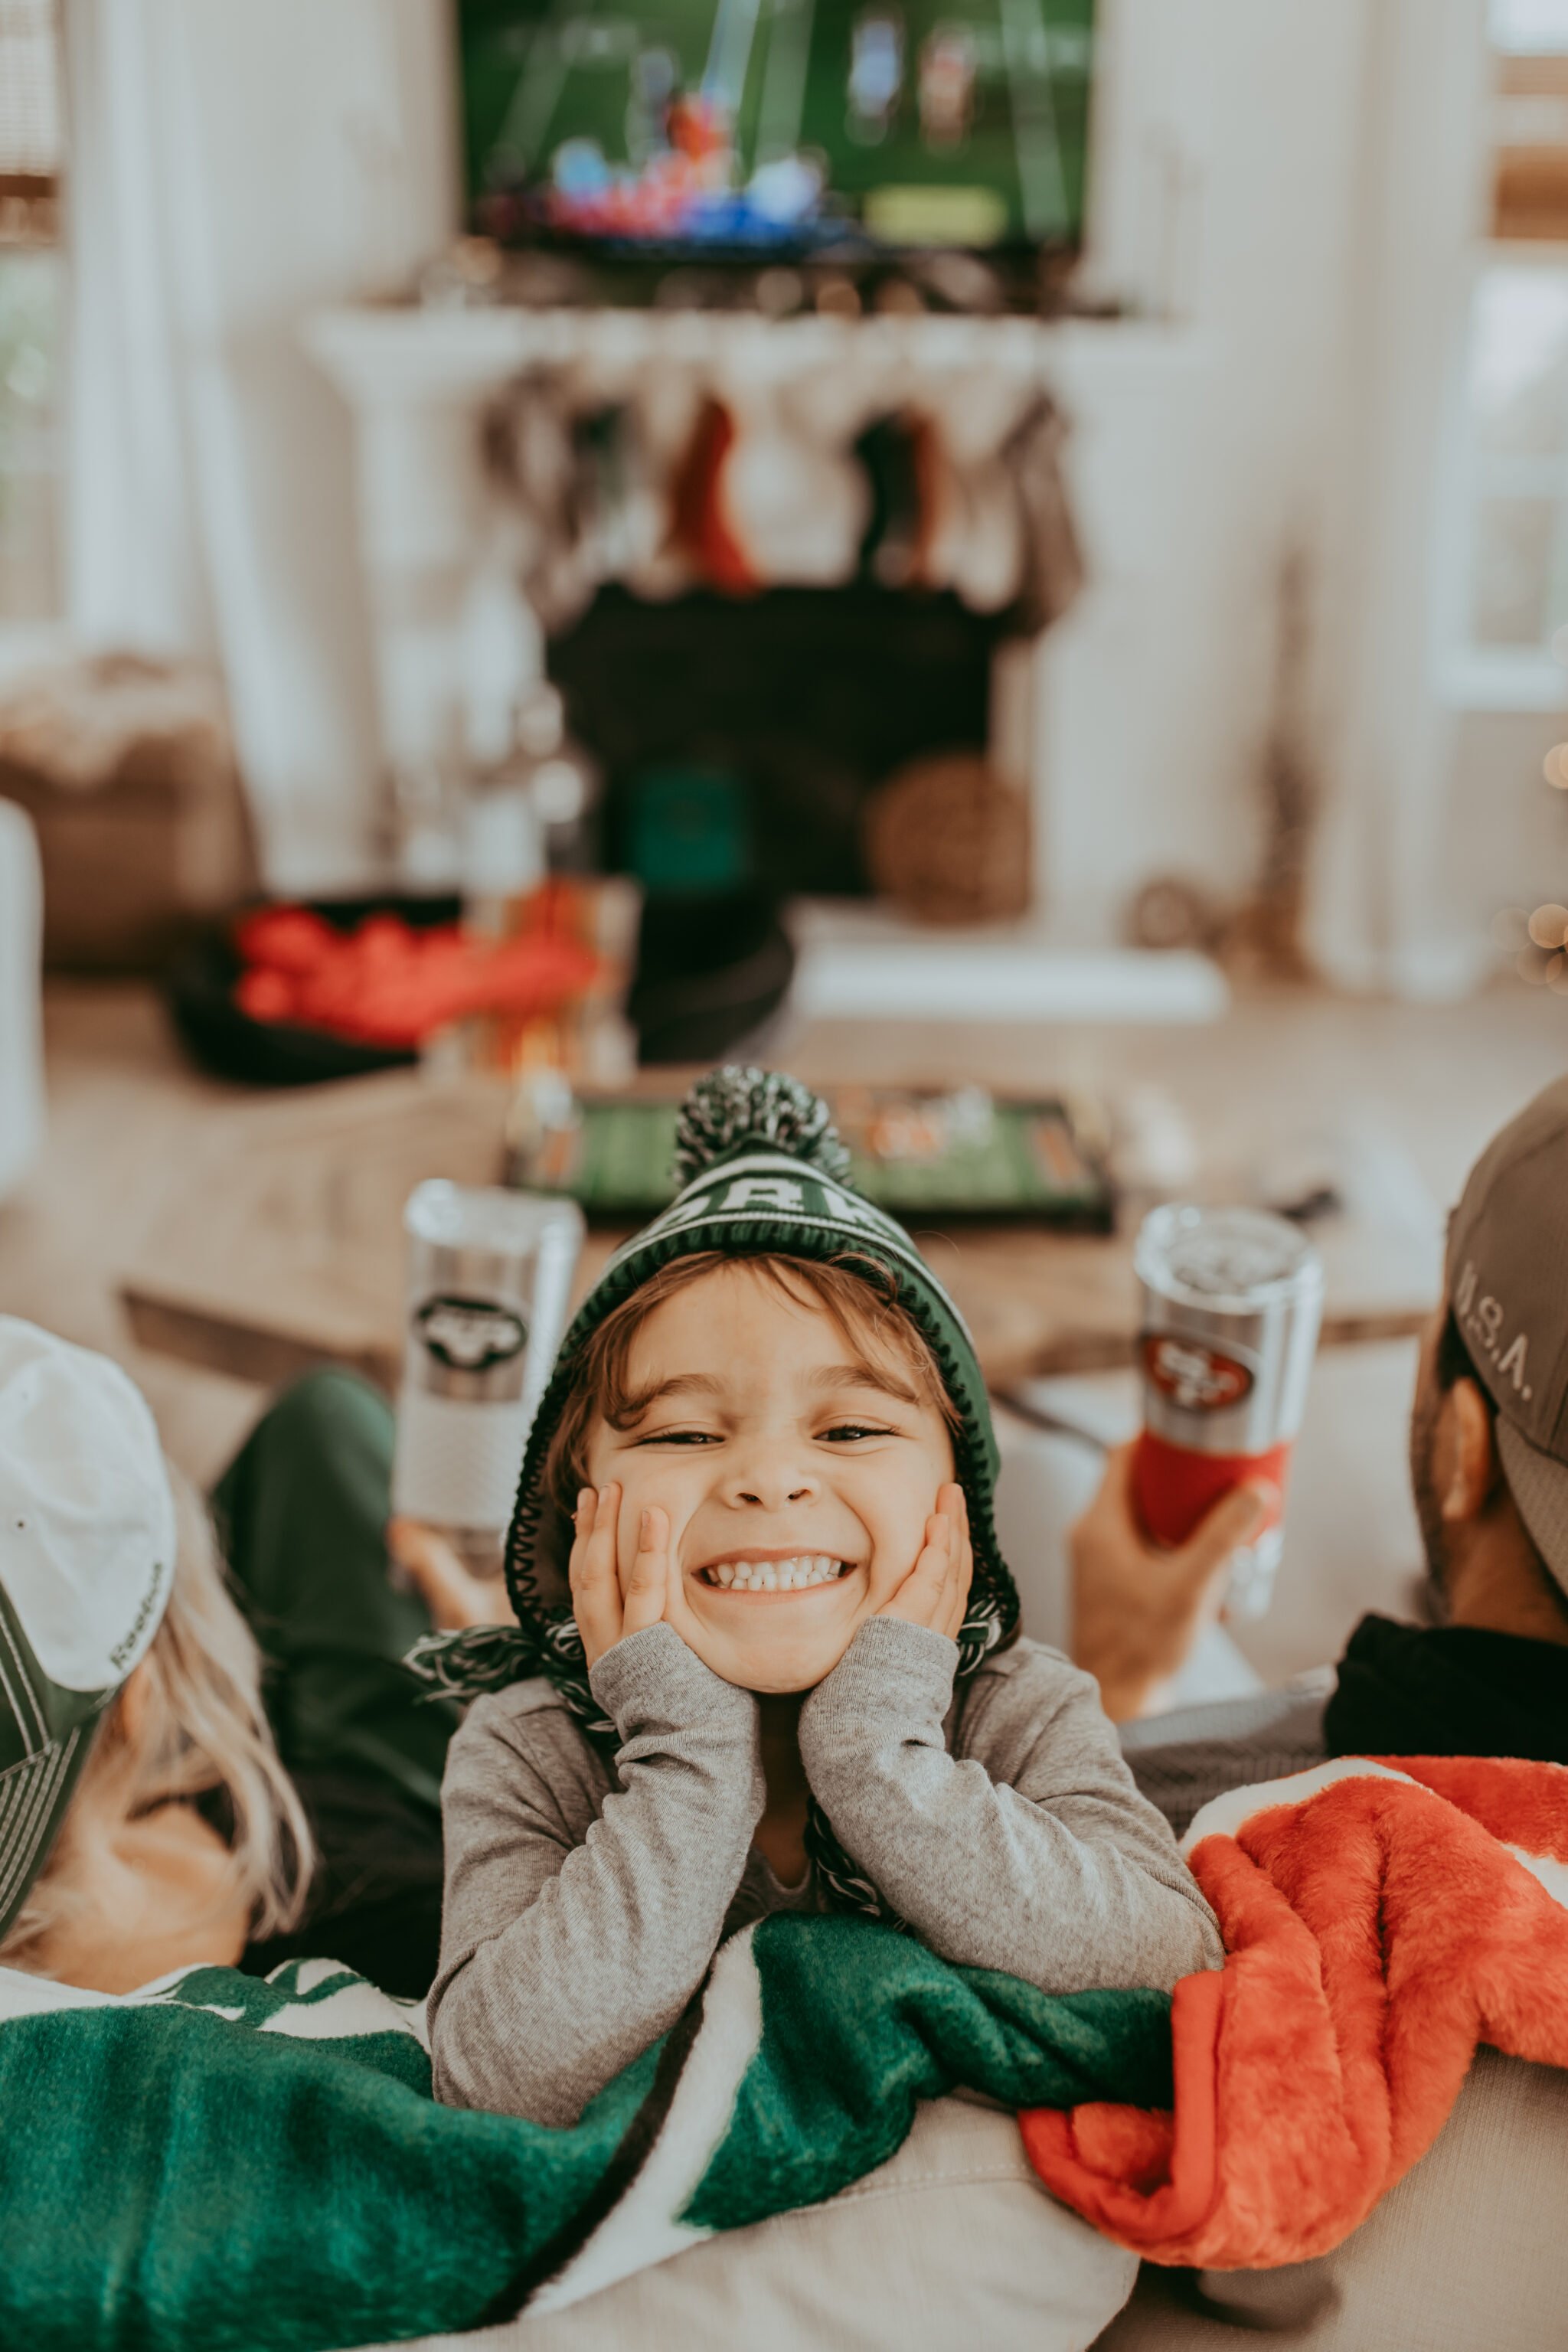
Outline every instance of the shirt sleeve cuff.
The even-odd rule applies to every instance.
[[[668,1623],[660,1622],[624,1637],[603,1654],[589,1671],[589,1687],[624,1742],[636,1736],[710,1727],[725,1732],[749,1727],[754,1706],[750,1695],[714,1674]]]
[[[808,1697],[802,1714],[802,1738],[834,1741],[894,1727],[922,1729],[941,1739],[942,1723],[951,1704],[959,1652],[957,1643],[932,1629],[900,1619],[877,1615],[863,1622],[841,1661]]]

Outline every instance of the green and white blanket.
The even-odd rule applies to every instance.
[[[0,2342],[21,2352],[320,2352],[476,2326],[522,2308],[561,2306],[711,2235],[833,2194],[891,2156],[909,2130],[916,2101],[967,2085],[1017,2108],[1105,2099],[1168,2107],[1171,2098],[1170,2000],[1151,1991],[1047,1997],[1008,1977],[947,1967],[913,1941],[871,1923],[776,1916],[730,1941],[688,2018],[602,2092],[575,2127],[561,2131],[434,2104],[421,2010],[392,2000],[331,1961],[290,1962],[264,1982],[226,1969],[198,1969],[120,2000],[0,1970]]]

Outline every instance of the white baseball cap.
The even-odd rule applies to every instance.
[[[176,1539],[174,1503],[153,1414],[133,1383],[113,1362],[17,1318],[0,1315],[0,1936],[5,1933],[43,1864],[89,1750],[95,1723],[149,1647],[162,1621],[173,1580]]]

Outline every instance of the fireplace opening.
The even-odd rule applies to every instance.
[[[635,873],[655,895],[742,888],[776,900],[797,895],[868,895],[861,826],[868,796],[907,761],[940,751],[984,751],[989,740],[992,665],[998,644],[1017,626],[1006,614],[974,614],[952,593],[895,592],[860,583],[839,590],[778,588],[744,599],[700,591],[663,604],[641,600],[616,584],[602,588],[581,620],[551,641],[548,668],[564,698],[572,730],[602,766],[605,785],[599,854],[609,869]]]

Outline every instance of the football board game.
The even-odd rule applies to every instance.
[[[629,247],[830,249],[837,241],[884,248],[1075,247],[1082,223],[1094,0],[459,0],[468,189],[475,226],[508,238],[547,233]]]
[[[937,1091],[853,1086],[836,1088],[831,1097],[837,1128],[851,1152],[850,1179],[867,1197],[901,1218],[1022,1219],[1072,1230],[1109,1231],[1114,1208],[1111,1190],[1100,1159],[1061,1099],[1001,1099],[975,1087]],[[513,1179],[529,1190],[567,1193],[595,1221],[637,1223],[655,1214],[671,1200],[679,1102],[620,1097],[581,1101],[573,1124],[554,1129]]]

